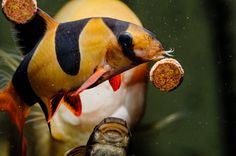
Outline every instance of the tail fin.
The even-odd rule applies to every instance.
[[[24,120],[27,114],[28,114],[29,108],[28,106],[24,104],[18,96],[11,82],[4,90],[0,92],[0,111],[7,112],[8,112],[11,118],[16,125],[20,132],[21,130],[22,132],[24,121]]]
[[[25,118],[27,115],[29,111],[29,107],[23,103],[15,91],[14,87],[13,86],[11,82],[3,91],[0,91],[0,112],[7,112],[9,115],[11,119],[15,124],[19,131],[19,135],[21,136],[22,144],[22,155],[25,155],[26,153],[26,144],[25,139],[23,136],[23,128],[25,120]]]

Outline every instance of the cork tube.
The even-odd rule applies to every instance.
[[[34,16],[37,11],[37,4],[36,0],[3,0],[2,3],[2,8],[3,12],[8,19],[13,22],[19,24],[24,24],[28,22]]]
[[[184,73],[184,71],[179,62],[174,59],[170,58],[165,58],[167,59],[163,59],[155,63],[152,67],[150,71],[150,80],[156,88],[160,89],[160,91],[171,91],[178,87],[181,83],[183,79]]]

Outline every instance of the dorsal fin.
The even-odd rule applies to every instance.
[[[14,23],[16,31],[16,39],[19,46],[23,54],[25,55],[31,51],[34,48],[44,35],[46,31],[57,27],[58,23],[51,17],[43,11],[38,8],[36,13],[32,19],[30,21],[25,24],[20,24]]]

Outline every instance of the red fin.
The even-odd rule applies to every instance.
[[[77,91],[72,94],[74,95],[78,94],[80,93],[91,86],[95,83],[96,83],[97,80],[103,75],[107,72],[107,70],[103,68],[99,68],[101,69],[98,69],[95,73],[91,75],[87,81],[85,81],[83,85],[77,90],[75,90]]]
[[[78,117],[78,115],[79,117],[82,111],[82,107],[81,100],[79,94],[73,95],[71,93],[67,93],[67,95],[66,93],[63,99],[63,103],[74,115]]]
[[[23,138],[22,136],[22,156],[26,156],[27,150],[27,144],[26,139],[23,135],[22,133]]]
[[[17,108],[18,107],[13,104],[13,103],[6,101],[5,100],[3,104],[2,102],[2,98],[6,98],[7,101],[8,99],[6,97],[0,96],[1,100],[0,98],[0,110],[1,112],[5,112],[9,113],[10,116],[12,120],[17,127],[21,134],[23,131],[23,126],[24,122],[23,115]]]
[[[18,129],[20,137],[21,143],[21,154],[22,156],[26,155],[26,141],[23,135],[23,129],[25,121],[25,117],[26,117],[29,111],[29,108],[26,106],[24,104],[21,100],[21,99],[16,96],[18,96],[15,91],[11,83],[10,83],[8,87],[5,89],[6,90],[0,91],[0,112],[7,112],[12,121],[16,126]]]
[[[4,92],[0,93],[0,112],[5,112],[9,113],[10,117],[17,127],[20,133],[23,134],[23,128],[25,120],[25,116],[24,111],[25,108],[23,107],[13,99],[15,98],[7,92],[6,91],[2,91]]]
[[[52,118],[55,113],[59,108],[60,102],[64,95],[64,94],[65,93],[61,92],[51,98],[49,104],[48,117],[47,122],[48,120],[48,124],[50,122]]]
[[[121,84],[121,74],[117,75],[113,77],[110,79],[109,80],[110,84],[113,89],[113,91],[116,91],[120,88]]]

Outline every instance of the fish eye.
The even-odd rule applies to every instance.
[[[120,43],[123,48],[128,48],[132,46],[132,40],[133,42],[132,35],[128,32],[123,32],[119,35],[118,40],[119,44]]]

